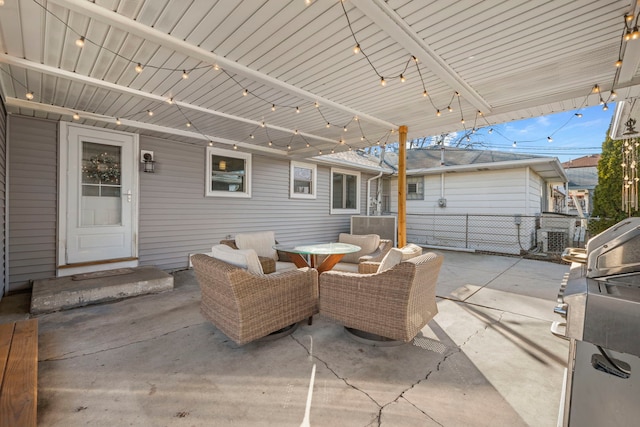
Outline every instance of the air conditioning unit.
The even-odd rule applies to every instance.
[[[561,253],[568,245],[568,233],[566,230],[550,229],[537,229],[537,238],[538,246],[541,247],[544,253]]]

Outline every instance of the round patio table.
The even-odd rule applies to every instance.
[[[362,249],[359,246],[345,243],[331,242],[333,243],[311,243],[289,244],[277,244],[273,246],[274,249],[287,253],[292,261],[298,268],[307,267],[315,268],[320,273],[330,270],[340,261],[345,254],[357,252]],[[318,255],[327,256],[318,264]],[[308,260],[304,255],[308,256]]]

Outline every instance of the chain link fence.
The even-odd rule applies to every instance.
[[[544,253],[549,254],[559,254],[567,247],[584,247],[587,226],[586,220],[567,215],[551,213],[544,213],[536,216],[512,215],[453,214],[406,214],[407,241],[418,244],[443,247],[471,249],[481,251],[509,254]]]

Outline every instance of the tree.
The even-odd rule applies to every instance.
[[[606,138],[602,145],[602,153],[598,165],[598,183],[594,191],[593,215],[601,218],[600,224],[590,232],[594,234],[605,229],[627,217],[626,213],[622,207],[622,185],[623,181],[622,168],[622,149],[624,141],[611,139],[608,131]],[[638,211],[634,211],[631,215],[638,216]]]

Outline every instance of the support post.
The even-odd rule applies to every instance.
[[[406,145],[408,128],[404,125],[399,127],[399,138],[398,183],[398,247],[402,247],[406,245],[406,193],[407,189],[406,180]]]

